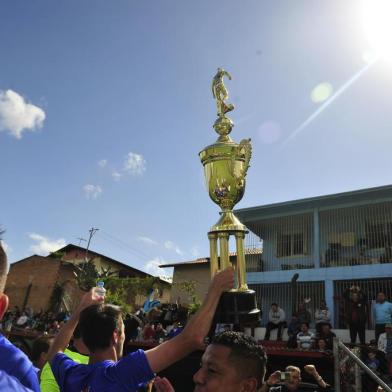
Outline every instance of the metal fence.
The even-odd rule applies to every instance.
[[[315,282],[299,282],[295,284],[289,283],[260,284],[250,285],[251,289],[255,290],[258,304],[263,313],[262,316],[262,324],[265,325],[268,321],[268,314],[272,303],[277,303],[285,311],[287,322],[291,319],[292,312],[297,309],[299,303],[305,299],[310,299],[310,301],[307,305],[307,308],[310,312],[313,319],[315,311],[320,304],[321,299],[324,299],[324,282],[320,281]]]
[[[251,248],[263,246],[263,254],[259,259],[258,264],[252,267],[252,271],[262,271],[293,270],[314,268],[317,262],[323,268],[344,266],[367,265],[383,263],[392,263],[392,202],[387,202],[354,207],[332,209],[265,219],[249,223],[250,232],[246,239],[246,246]]]
[[[392,278],[381,278],[377,279],[344,280],[334,281],[334,290],[335,328],[346,328],[345,321],[344,292],[354,285],[358,286],[367,298],[369,309],[369,315],[367,325],[367,329],[374,329],[374,322],[371,310],[378,292],[384,292],[390,301],[392,298]]]
[[[321,267],[330,267],[385,263],[392,261],[392,202],[385,202],[376,204],[357,207],[345,208],[323,211],[319,212],[320,238],[320,263]]]
[[[366,364],[366,358],[369,352],[368,348],[356,346],[348,349],[339,339],[335,338],[333,346],[334,364],[334,392],[376,392],[379,386],[383,387],[384,392],[392,392],[391,386],[392,380],[388,373],[385,359],[381,357],[379,361],[379,368],[371,370]]]

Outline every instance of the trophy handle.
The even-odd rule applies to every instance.
[[[252,147],[251,142],[250,144],[251,139],[244,139],[240,142],[239,147],[239,149],[240,153],[244,155],[245,159],[245,163],[243,173],[242,172],[243,178],[244,178],[250,165],[250,161],[252,154]]]

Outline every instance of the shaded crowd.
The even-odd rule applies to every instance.
[[[199,370],[193,376],[196,392],[244,392],[325,391],[332,390],[313,364],[307,364],[302,370],[294,364],[273,372],[265,379],[267,360],[264,350],[254,339],[239,332],[225,330],[206,341],[221,294],[234,287],[234,269],[228,268],[216,274],[211,283],[205,299],[199,310],[182,325],[181,311],[172,305],[153,316],[137,313],[123,317],[120,307],[104,303],[104,297],[94,289],[84,295],[72,315],[65,315],[53,337],[40,338],[35,342],[30,359],[0,333],[0,391],[75,391],[80,392],[109,391],[144,391],[175,392],[169,380],[155,375],[196,350],[204,349]],[[8,269],[5,251],[0,247],[0,318],[4,324],[12,318],[17,324],[21,317],[27,317],[25,328],[31,328],[35,315],[17,314],[17,308],[7,315],[8,297],[3,293]],[[124,343],[139,339],[159,342],[157,346],[145,351],[140,349],[123,356]],[[308,338],[307,322],[303,322],[296,336],[297,346],[306,349],[314,343],[312,337]],[[312,383],[301,382],[305,374]],[[319,333],[331,333],[323,327]]]

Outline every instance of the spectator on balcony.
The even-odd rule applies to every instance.
[[[385,330],[385,324],[392,324],[392,303],[386,301],[386,295],[382,292],[378,292],[376,302],[373,308],[373,315],[375,322],[375,338],[378,342],[379,337]]]
[[[298,349],[305,350],[309,350],[313,348],[314,344],[315,337],[313,333],[309,330],[309,324],[307,323],[301,323],[301,330],[297,335],[297,345]]]
[[[267,324],[266,329],[266,333],[264,339],[265,340],[269,340],[270,338],[270,334],[271,330],[276,329],[278,329],[277,338],[278,341],[282,340],[282,333],[283,329],[286,325],[285,317],[285,313],[284,310],[279,307],[277,303],[273,303],[269,312],[269,321]]]
[[[365,344],[365,335],[366,323],[368,319],[368,306],[366,294],[362,292],[359,286],[352,286],[349,290],[345,292],[346,306],[345,308],[346,322],[350,331],[350,339],[352,344],[356,344],[357,334],[361,344]]]
[[[296,313],[292,313],[292,318],[289,324],[288,323],[288,328],[287,333],[289,338],[288,340],[287,347],[290,348],[296,348],[297,346],[297,335],[300,331],[301,324],[300,323],[298,319],[298,317]]]
[[[306,323],[310,324],[311,322],[311,316],[310,312],[306,309],[306,303],[303,301],[299,303],[298,307],[297,316],[300,323]]]
[[[330,350],[334,349],[333,348],[333,338],[337,336],[335,334],[331,329],[331,324],[327,323],[329,324],[322,324],[321,329],[319,333],[317,333],[316,338],[325,340],[327,349]]]
[[[392,375],[392,324],[386,324],[384,333],[380,334],[378,342],[378,350],[379,350],[384,353],[386,361],[387,361],[389,374]]]
[[[321,329],[321,326],[326,323],[330,324],[330,313],[326,303],[325,300],[321,300],[319,308],[315,310],[315,316],[316,332],[320,333]]]

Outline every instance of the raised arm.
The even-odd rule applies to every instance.
[[[317,371],[317,370],[314,365],[306,365],[304,368],[304,369],[308,374],[312,375],[319,386],[319,387],[323,389],[327,388],[328,385],[327,384],[319,374]]]
[[[216,274],[211,283],[206,297],[200,309],[188,322],[183,332],[178,335],[174,338],[146,352],[147,359],[153,372],[158,372],[169,366],[194,351],[204,347],[204,340],[208,333],[221,295],[225,291],[234,287],[234,269],[230,267]]]
[[[92,289],[83,296],[81,301],[69,320],[67,322],[60,330],[53,342],[48,352],[47,359],[49,363],[58,352],[64,351],[69,344],[75,329],[79,321],[79,318],[81,311],[91,305],[96,304],[103,302],[103,298],[94,294],[94,289]]]

